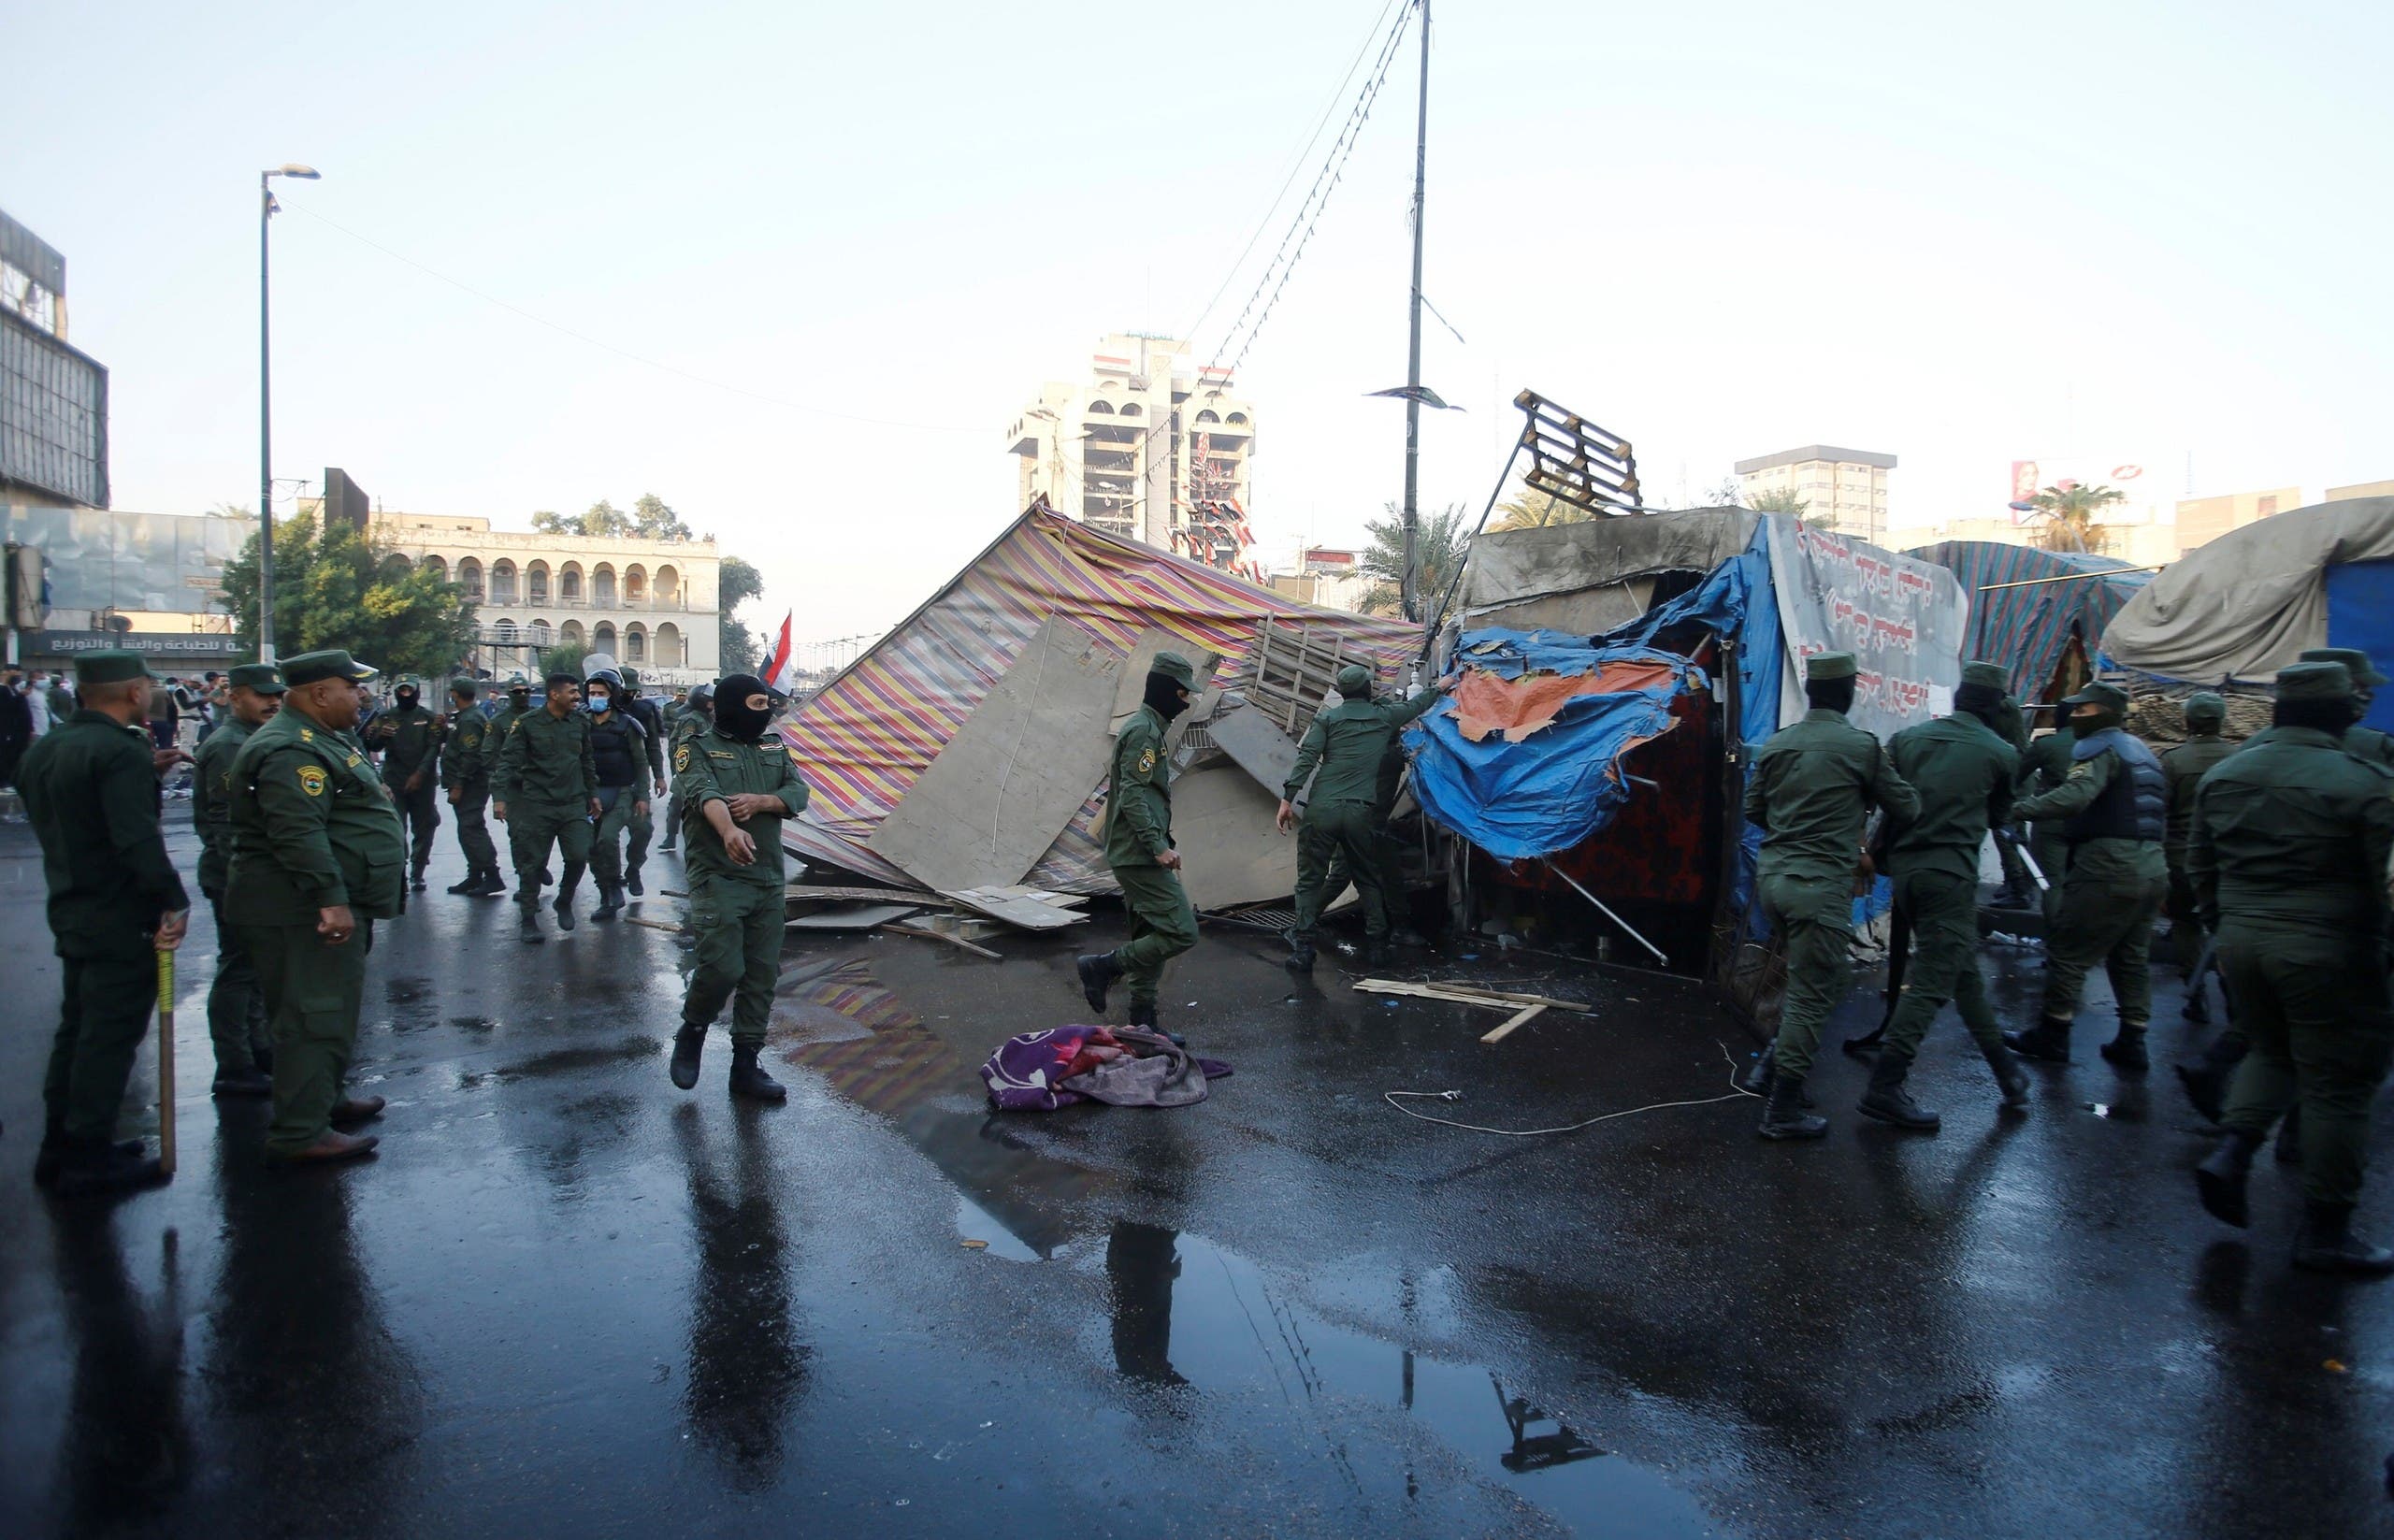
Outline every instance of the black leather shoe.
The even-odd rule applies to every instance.
[[[140,1153],[129,1153],[122,1144],[108,1144],[95,1151],[69,1148],[63,1151],[57,1167],[53,1190],[61,1197],[100,1196],[154,1187],[166,1180],[158,1159]]]
[[[2015,1055],[2043,1061],[2066,1064],[2071,1062],[2068,1029],[2051,1022],[2042,1022],[2038,1027],[2020,1032],[2004,1034],[2005,1043]]]
[[[65,1164],[69,1144],[61,1141],[48,1141],[38,1147],[33,1169],[33,1179],[38,1187],[49,1189],[56,1186],[60,1173]],[[144,1153],[145,1145],[141,1140],[118,1141],[112,1147],[120,1154],[128,1157],[139,1157]]]
[[[483,874],[478,871],[470,871],[461,881],[449,886],[445,890],[448,894],[463,896],[475,893],[483,885]]]
[[[1824,1137],[1829,1129],[1825,1118],[1802,1112],[1804,1080],[1779,1074],[1775,1079],[1758,1130],[1760,1137],[1771,1141],[1815,1140]]]
[[[1856,1109],[1864,1115],[1911,1131],[1936,1133],[1941,1125],[1938,1115],[1918,1105],[1905,1088],[1911,1063],[1891,1052],[1882,1054],[1874,1067],[1868,1087]]]
[[[786,1101],[786,1089],[758,1064],[758,1047],[735,1045],[728,1084],[729,1093],[735,1097],[775,1103]]]
[[[679,1089],[687,1090],[694,1088],[699,1077],[706,1034],[705,1029],[685,1028],[675,1033],[669,1072],[672,1082]]]
[[[2133,1072],[2142,1072],[2149,1069],[2149,1058],[2145,1043],[2145,1030],[2142,1028],[2132,1029],[2123,1026],[2113,1040],[2103,1044],[2098,1050],[2102,1058],[2122,1071]]]

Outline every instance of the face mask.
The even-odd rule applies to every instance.
[[[398,707],[403,710],[412,709],[417,703],[419,698],[418,693],[412,690],[401,690],[397,692],[397,699]]]
[[[604,713],[611,708],[612,698],[606,692],[600,691],[584,698],[587,710],[597,713]]]
[[[1182,694],[1186,687],[1175,677],[1152,671],[1147,675],[1143,698],[1145,703],[1169,723],[1187,711],[1189,703]]]
[[[725,681],[715,695],[715,719],[719,729],[738,740],[752,741],[760,739],[771,719],[770,699],[765,710],[757,710],[747,704],[749,696],[768,693],[761,683],[753,676],[735,676]]]

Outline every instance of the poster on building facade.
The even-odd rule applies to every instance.
[[[1859,667],[1853,722],[1884,740],[1899,729],[1951,711],[1968,630],[1969,601],[1951,572],[1829,531],[1804,527],[1792,516],[1774,514],[1767,517],[1772,574],[1786,645],[1790,683],[1781,695],[1781,725],[1799,719],[1807,709],[1801,686],[1803,659],[1827,650],[1852,652]]]

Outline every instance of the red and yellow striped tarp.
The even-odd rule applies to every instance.
[[[1316,608],[1166,552],[1112,537],[1037,508],[1026,513],[932,599],[794,712],[783,728],[812,792],[807,813],[784,823],[784,844],[811,861],[900,884],[910,879],[865,846],[872,834],[1051,616],[1060,616],[1128,654],[1138,636],[1152,627],[1173,632],[1224,659],[1212,683],[1234,690],[1251,672],[1251,655],[1260,626],[1268,616],[1335,636],[1346,654],[1372,658],[1387,681],[1419,643],[1419,628],[1404,622]],[[1092,794],[1026,880],[1052,890],[1088,893],[1114,891],[1094,834],[1103,803]]]

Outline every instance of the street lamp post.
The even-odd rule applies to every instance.
[[[269,664],[275,661],[273,610],[273,567],[268,252],[270,218],[279,209],[269,185],[274,177],[319,180],[319,171],[295,163],[260,172],[260,441],[261,488],[259,661]]]

